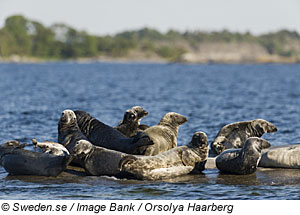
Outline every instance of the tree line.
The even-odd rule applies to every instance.
[[[102,55],[113,57],[122,57],[127,55],[130,50],[136,49],[148,53],[153,53],[165,59],[172,61],[178,61],[187,50],[186,46],[192,49],[197,49],[199,43],[212,42],[220,42],[229,43],[234,42],[241,43],[239,42],[259,43],[269,54],[289,57],[294,56],[299,56],[300,52],[299,47],[300,41],[300,37],[298,33],[294,31],[283,30],[258,36],[255,36],[248,32],[244,33],[234,33],[226,30],[218,32],[204,32],[198,31],[181,33],[181,32],[170,30],[164,34],[154,29],[145,28],[134,31],[128,31],[113,35],[101,36],[91,35],[84,31],[79,31],[71,27],[64,24],[55,24],[47,28],[41,23],[27,19],[20,15],[16,15],[6,18],[4,27],[0,31],[0,57],[8,57],[12,55],[29,56],[48,59],[75,59],[81,57],[94,57]],[[298,44],[298,47],[294,45],[294,43]]]

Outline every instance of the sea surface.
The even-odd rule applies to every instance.
[[[222,126],[233,122],[250,120],[261,118],[270,121],[278,127],[278,132],[262,136],[274,145],[296,144],[300,142],[300,64],[232,64],[204,64],[198,65],[166,64],[118,63],[89,63],[61,62],[57,63],[25,64],[0,63],[0,143],[13,139],[29,143],[33,137],[41,141],[48,140],[57,141],[57,124],[63,109],[79,109],[87,111],[103,122],[112,126],[117,125],[122,118],[125,110],[138,104],[148,111],[149,115],[142,120],[142,124],[155,125],[166,112],[177,112],[187,117],[189,121],[180,127],[178,137],[178,145],[187,144],[195,131],[205,131],[210,143]],[[9,176],[4,169],[0,166],[0,199],[187,199],[191,200],[198,199],[300,199],[300,170],[268,169],[259,169],[256,173],[245,176],[222,175],[216,169],[206,170],[201,175],[190,175],[162,181],[146,181],[119,179],[112,177],[79,176],[66,171],[57,177],[17,176]]]

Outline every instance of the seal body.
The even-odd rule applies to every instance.
[[[143,154],[149,156],[158,154],[167,151],[172,148],[177,147],[177,141],[178,129],[180,125],[185,123],[187,120],[185,117],[177,113],[171,112],[169,112],[163,116],[159,124],[151,127],[145,130],[144,131],[144,132],[151,140],[154,144],[150,146],[145,147],[144,152],[140,152],[140,154]]]
[[[121,172],[119,167],[119,163],[122,158],[128,154],[123,153],[118,151],[108,149],[101,147],[96,146],[85,140],[81,140],[75,145],[74,150],[76,156],[81,157],[83,162],[83,166],[86,171],[89,175],[98,176],[104,176],[102,175],[121,177]]]
[[[250,174],[255,172],[259,161],[261,157],[262,150],[270,147],[270,143],[263,139],[255,137],[247,139],[242,149],[230,149],[226,150],[219,155],[216,159],[216,165],[219,170],[224,173],[235,174],[241,175]]]
[[[270,148],[270,149],[263,151],[263,153],[261,157],[261,159],[258,166],[260,167],[275,168],[285,168],[296,169],[300,169],[300,144],[294,144],[296,145],[279,146]]]
[[[87,138],[94,145],[126,153],[130,154],[134,154],[139,153],[138,148],[142,146],[152,145],[153,143],[147,135],[140,133],[135,136],[129,139],[116,129],[105,124],[101,122],[93,117],[88,113],[84,111],[75,111],[76,116],[78,125],[81,131]]]
[[[127,137],[132,137],[136,135],[137,133],[138,132],[144,130],[144,125],[140,125],[140,122],[142,118],[148,115],[148,112],[141,107],[139,106],[135,106],[130,109],[129,109],[125,112],[124,116],[119,125],[115,127],[115,128]]]
[[[44,153],[31,151],[18,147],[17,147],[12,150],[4,154],[1,159],[1,162],[5,170],[9,173],[13,175],[28,175],[47,176],[51,176],[55,177],[65,170],[67,165],[71,161],[72,157],[68,155],[64,156],[59,156],[55,155],[49,151],[49,153]]]
[[[161,179],[170,178],[182,175],[187,174],[193,171],[196,165],[206,160],[208,156],[208,144],[206,134],[202,132],[196,132],[193,136],[192,141],[187,145],[174,148],[170,150],[154,156],[137,156],[129,155],[124,157],[120,162],[120,169],[133,175],[138,179],[157,180]]]
[[[265,133],[269,133],[276,132],[277,130],[276,126],[269,122],[265,120],[261,119],[254,119],[256,120],[248,121],[238,122],[227,125],[222,128],[217,135],[214,140],[211,144],[211,153],[215,155],[217,155],[224,151],[224,150],[234,148],[242,148],[246,140],[251,137],[260,137]]]

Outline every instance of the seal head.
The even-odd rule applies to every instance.
[[[74,153],[78,156],[83,157],[87,155],[92,152],[92,151],[95,146],[88,141],[86,140],[78,140],[74,148],[73,149]]]
[[[60,124],[67,125],[73,124],[76,123],[76,117],[75,113],[71,110],[67,110],[69,109],[65,110],[64,110],[61,115],[60,122]]]
[[[135,106],[130,109],[129,109],[125,112],[124,116],[119,125],[115,127],[115,128],[127,137],[132,137],[136,135],[139,130],[140,132],[140,123],[141,119],[147,115],[148,115],[148,112],[143,109],[143,108],[139,106]]]
[[[277,131],[277,127],[271,123],[263,119],[256,119],[251,122],[253,129],[254,127],[257,131],[261,131],[259,132],[263,134],[266,133],[272,133]]]
[[[148,115],[148,112],[145,110],[140,106],[135,106],[130,109],[126,110],[126,111],[123,118],[120,123],[120,125],[128,123],[135,121],[137,121],[139,125],[141,120],[141,119]]]
[[[160,121],[159,125],[165,125],[173,127],[177,127],[185,123],[186,121],[187,123],[187,118],[180,114],[174,112],[170,112],[166,114],[165,114]]]

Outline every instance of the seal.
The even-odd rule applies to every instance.
[[[264,151],[261,157],[261,159],[258,165],[259,167],[274,168],[283,168],[296,169],[300,169],[300,144],[293,144],[295,145],[277,146],[276,146]]]
[[[139,151],[139,147],[146,146],[154,144],[153,143],[148,136],[142,133],[138,133],[136,136],[129,138],[126,137],[120,132],[116,129],[105,124],[93,117],[88,113],[84,111],[76,110],[78,111],[74,111],[76,115],[77,119],[78,126],[82,132],[92,144],[109,149],[110,149],[130,154],[137,154]]]
[[[153,126],[145,130],[144,132],[151,140],[154,144],[141,149],[140,154],[143,154],[149,156],[158,154],[166,151],[175,147],[177,147],[177,140],[178,130],[179,126],[183,124],[187,121],[186,117],[174,112],[169,112],[163,116],[158,125]]]
[[[81,140],[79,141],[78,141],[73,150],[74,151],[76,156],[81,158],[83,162],[83,166],[86,171],[89,175],[98,176],[104,176],[102,175],[110,176],[121,177],[121,172],[119,168],[119,163],[120,161],[123,157],[129,155],[118,151],[108,149],[101,147],[96,146],[86,140]]]
[[[51,148],[47,153],[31,151],[27,150],[22,147],[18,146],[7,152],[2,155],[1,162],[4,168],[9,174],[16,175],[28,175],[47,176],[51,176],[55,177],[59,175],[63,171],[65,170],[68,164],[72,160],[72,156],[67,155],[59,156],[55,155],[55,152],[51,152]]]
[[[143,130],[146,128],[145,125],[140,125],[140,122],[142,118],[148,115],[148,112],[141,107],[139,106],[135,106],[130,109],[126,110],[126,111],[123,118],[118,126],[115,127],[116,129],[122,133],[127,137],[132,137],[136,135],[137,133],[138,132]]]
[[[225,149],[236,148],[242,148],[246,140],[250,137],[260,137],[265,133],[269,133],[276,132],[277,130],[276,126],[269,122],[265,120],[261,119],[254,119],[256,120],[248,121],[238,122],[226,125],[219,132],[211,144],[211,152],[212,154],[217,155],[224,151]]]
[[[70,155],[69,151],[62,145],[58,143],[49,141],[39,142],[35,139],[32,139],[32,142],[35,147],[38,147],[42,149],[44,153],[47,153],[59,156],[63,156]]]
[[[203,132],[196,132],[193,136],[189,144],[182,146],[174,148],[170,150],[154,156],[139,156],[129,155],[122,158],[119,165],[121,170],[134,175],[137,179],[156,180],[171,178],[178,176],[187,174],[193,171],[197,163],[205,162],[208,156],[208,143],[206,134]]]
[[[72,154],[74,153],[72,149],[73,149],[78,140],[88,140],[86,136],[83,134],[78,126],[76,117],[75,113],[71,110],[67,110],[62,111],[61,117],[58,123],[58,143],[62,144],[63,146],[67,148],[68,151]]]
[[[259,161],[261,157],[262,150],[270,147],[270,143],[263,139],[256,137],[252,137],[247,139],[242,149],[230,149],[226,150],[216,157],[216,165],[219,170],[224,173],[243,175],[250,174],[255,172]]]

